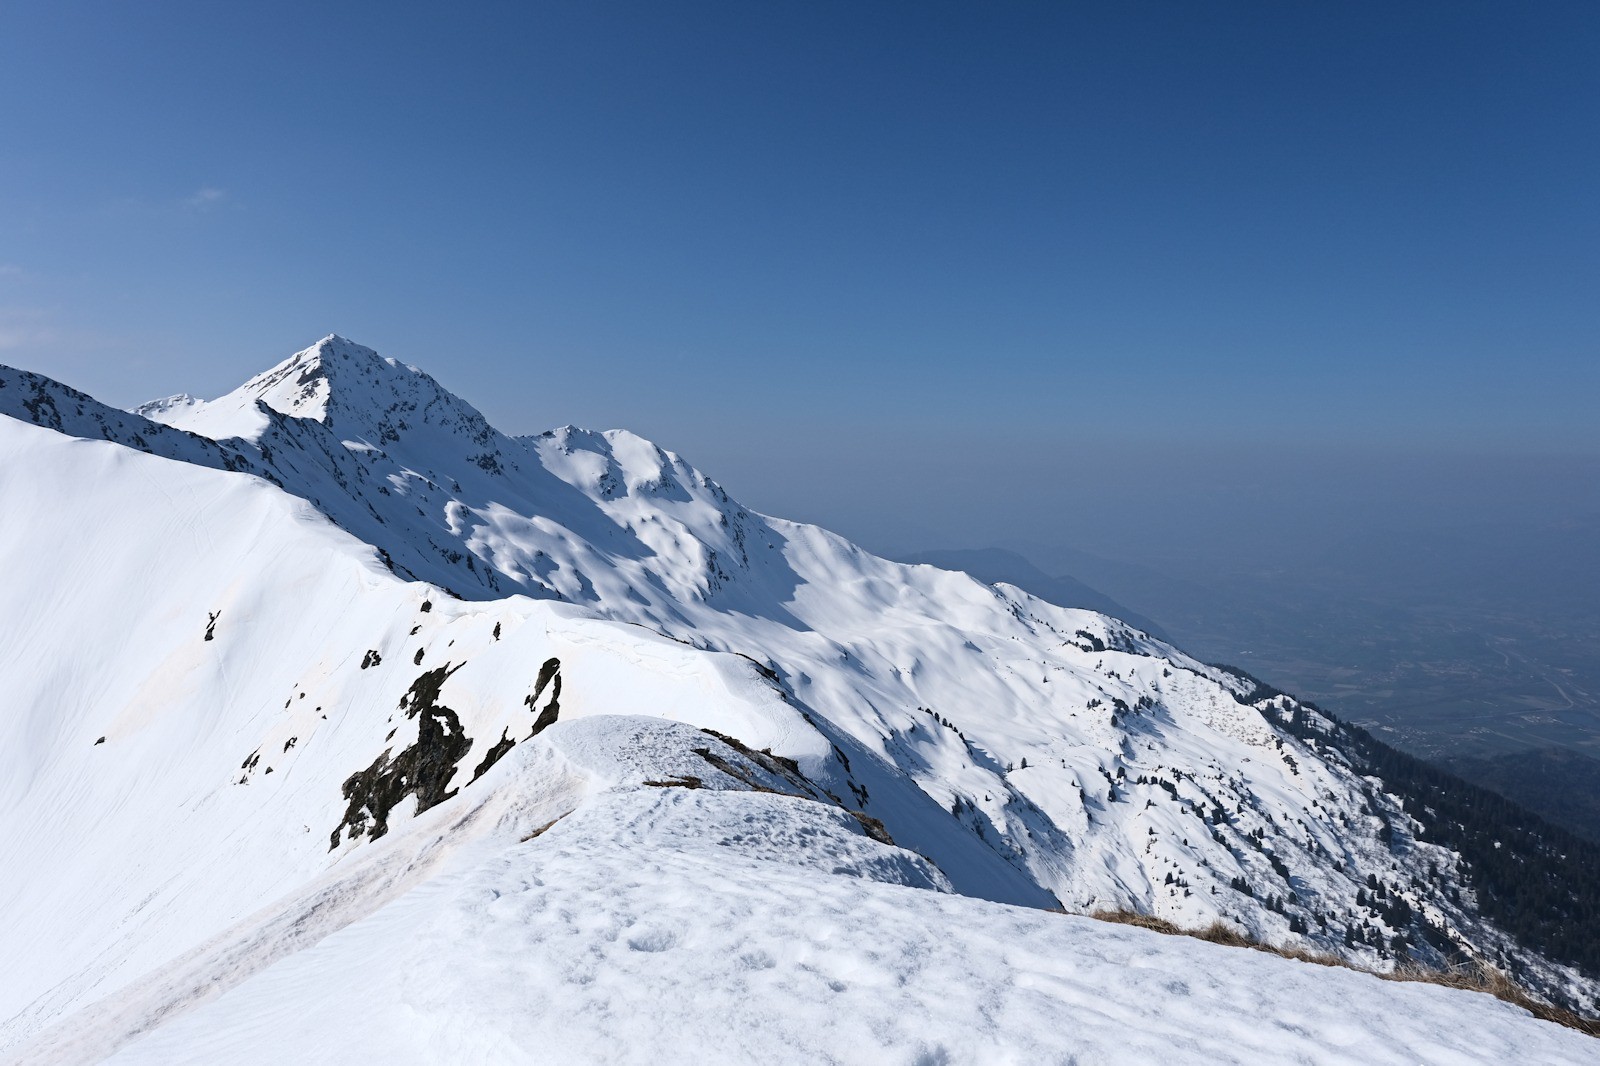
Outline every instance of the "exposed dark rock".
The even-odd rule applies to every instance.
[[[536,735],[557,721],[559,713],[559,702],[562,684],[559,659],[552,657],[544,663],[537,677],[533,691],[524,701],[531,711],[536,709],[540,698],[549,685],[550,691],[549,702],[537,718],[529,736]]]
[[[666,780],[646,780],[642,782],[645,786],[658,788],[679,787],[694,789],[703,788],[703,781],[698,777],[691,775],[680,775]]]
[[[867,836],[881,843],[896,846],[894,841],[882,821],[859,811],[847,811],[860,823]]]
[[[341,830],[352,840],[364,834],[373,840],[387,834],[389,812],[407,795],[415,796],[418,815],[457,793],[447,786],[473,743],[463,732],[457,712],[439,703],[441,685],[457,668],[447,664],[419,675],[400,702],[408,718],[418,718],[418,740],[392,759],[388,749],[367,768],[348,777],[341,790],[348,803],[344,817],[330,836],[330,851],[337,847]]]
[[[475,770],[471,781],[475,781],[491,768],[494,764],[515,746],[516,742],[509,738],[507,730],[503,729],[502,738],[488,749]]]

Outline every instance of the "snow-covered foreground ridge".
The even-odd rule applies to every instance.
[[[432,1061],[1032,1061],[1255,1060],[1477,1061],[1497,1047],[1539,1048],[1544,1061],[1583,1061],[1593,1044],[1477,994],[1409,986],[1046,912],[1123,906],[1194,926],[1221,917],[1268,941],[1305,942],[1381,968],[1399,945],[1425,960],[1452,948],[1514,966],[1545,993],[1589,1004],[1592,982],[1517,945],[1479,916],[1458,855],[1427,839],[1382,781],[1353,771],[1330,720],[1112,620],[929,567],[891,564],[817,528],[752,514],[680,458],[624,431],[506,437],[425,374],[333,336],[216,401],[169,400],[121,413],[43,377],[0,366],[0,678],[0,897],[10,918],[0,936],[0,1049],[25,1061],[379,1060]]]

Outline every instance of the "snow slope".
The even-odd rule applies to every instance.
[[[1593,1062],[1593,1040],[1546,1024],[1481,995],[1420,986],[1382,985],[1371,978],[1101,923],[941,894],[925,863],[850,833],[850,822],[826,807],[758,793],[657,789],[608,792],[540,836],[428,883],[167,1027],[129,1045],[111,1061],[132,1063],[324,1061],[447,1062],[1131,1063],[1308,1061],[1360,1063]]]
[[[1447,1048],[1455,1011],[1473,1010],[1519,1040],[1568,1039],[1478,996],[1407,988],[1221,949],[1008,908],[1129,906],[1193,925],[1221,916],[1267,939],[1307,941],[1381,967],[1397,929],[1359,895],[1373,876],[1414,918],[1473,953],[1520,951],[1475,914],[1451,852],[1413,837],[1398,801],[1280,721],[1309,712],[1114,620],[929,567],[887,563],[820,529],[752,514],[680,458],[626,432],[505,437],[425,374],[330,337],[215,402],[176,398],[121,413],[40,376],[0,367],[0,560],[0,673],[8,682],[0,729],[0,903],[27,920],[0,928],[0,985],[0,1049],[67,1062],[126,1055],[246,1057],[247,1032],[265,1049],[276,1012],[350,1011],[389,1021],[348,1027],[352,1042],[392,1032],[447,1042],[468,1037],[396,1028],[391,1012],[416,997],[395,959],[417,959],[407,929],[435,930],[436,1012],[534,975],[532,960],[475,963],[480,934],[534,947],[550,967],[610,951],[607,931],[655,900],[685,922],[698,902],[709,938],[691,966],[722,966],[721,946],[746,937],[771,954],[767,924],[875,955],[862,979],[930,990],[956,969],[1003,1001],[1009,986],[991,961],[1031,937],[1088,962],[1075,980],[1116,985],[1105,952],[1149,951],[1153,969],[1180,976],[1197,958],[1224,970],[1214,990],[1244,997],[1262,965],[1288,988],[1348,984],[1351,1011],[1403,994],[1425,1005],[1415,1022],[1392,1021],[1394,1046]],[[670,993],[668,973],[616,964],[565,993],[593,1034],[627,1035],[613,1015]],[[556,1013],[529,1009],[471,1052],[492,1059],[572,1035]],[[513,907],[490,923],[475,902],[507,878],[538,881],[555,896],[522,899],[543,914],[594,914],[594,923],[552,927]],[[782,983],[741,986],[751,1012],[792,994],[796,1019],[827,1002]],[[1584,978],[1524,952],[1517,956],[1556,993],[1593,996]],[[1092,1061],[1113,1044],[1051,1044],[1060,1020],[1039,1023],[1007,1048],[1076,1047]],[[928,1020],[956,1062],[989,1027]],[[1340,1048],[1333,1006],[1304,1028],[1306,1047]],[[796,1062],[869,1045],[813,1037],[790,1048]],[[303,968],[351,974],[345,1000]],[[882,947],[860,945],[856,910],[882,930]],[[1152,1047],[1180,1047],[1175,1030],[1147,1026]],[[937,959],[922,986],[909,978],[922,952]],[[1206,1039],[1229,1040],[1235,1021],[1216,1017]],[[1041,989],[1061,974],[1017,963]],[[794,913],[760,909],[789,892]],[[1290,1011],[1290,993],[1261,1009]]]
[[[528,734],[559,693],[561,716],[629,712],[663,715],[727,732],[794,758],[812,780],[874,789],[908,821],[938,825],[945,817],[914,785],[866,762],[852,775],[836,765],[835,748],[744,658],[700,652],[637,627],[595,620],[568,606],[518,598],[483,609],[396,581],[308,508],[265,484],[0,420],[0,493],[14,514],[49,514],[50,521],[5,523],[0,550],[6,559],[43,561],[14,569],[7,583],[5,671],[9,689],[0,743],[8,758],[0,848],[19,859],[0,899],[31,921],[6,927],[4,956],[31,962],[0,974],[0,1011],[27,1029],[153,967],[340,862],[376,831],[369,813],[364,833],[349,824],[345,780],[416,744],[428,719],[401,708],[420,681],[446,670],[438,702],[454,717],[442,731],[471,740],[439,785],[462,788],[496,745]],[[975,839],[930,832],[929,851],[973,890],[1026,902],[1043,902],[1041,892]],[[62,477],[101,491],[61,496]],[[73,530],[69,558],[59,559],[63,528]],[[534,700],[546,662],[559,668]],[[390,818],[397,823],[409,815],[409,797]]]
[[[782,778],[725,751],[773,792],[755,791],[692,754],[703,733],[658,719],[602,716],[557,724],[499,764],[472,814],[438,812],[415,834],[457,843],[428,879],[329,934],[322,913],[348,908],[372,881],[344,872],[120,996],[114,996],[20,1050],[27,1060],[141,1063],[288,1062],[872,1062],[1080,1062],[1577,1063],[1593,1061],[1593,1041],[1480,994],[1410,985],[1075,917],[957,897],[930,862],[877,840],[839,808],[793,795]],[[665,785],[657,776],[702,781],[699,788]],[[174,1000],[192,1009],[161,1025]]]

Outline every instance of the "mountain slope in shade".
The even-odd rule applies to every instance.
[[[1582,752],[1561,748],[1547,748],[1487,757],[1448,759],[1444,764],[1450,771],[1490,789],[1592,841],[1600,842],[1600,761]]]
[[[927,903],[950,892],[1014,907],[1135,908],[1190,926],[1222,918],[1268,940],[1306,943],[1381,968],[1403,949],[1426,961],[1465,952],[1512,967],[1549,997],[1588,1005],[1596,986],[1577,969],[1518,944],[1478,913],[1468,869],[1382,781],[1352,767],[1333,720],[1245,677],[1201,664],[1122,622],[947,571],[880,560],[822,529],[753,514],[680,458],[624,431],[504,436],[426,375],[331,337],[214,402],[175,398],[122,414],[38,376],[0,367],[0,497],[20,520],[0,524],[0,552],[13,576],[0,591],[0,669],[8,684],[0,791],[0,900],[29,919],[0,930],[0,956],[26,961],[0,975],[0,1048],[32,1048],[63,1061],[101,1056],[192,1010],[196,1048],[263,1024],[277,973],[356,964],[332,945],[393,936],[393,915],[489,874],[537,880],[591,861],[580,841],[615,839],[624,902],[718,880],[716,856],[756,856],[817,884],[817,906],[795,908],[824,929],[855,892],[869,910],[894,897],[935,923],[1011,912]],[[1067,949],[1085,927],[1042,912],[993,929],[1036,929]],[[670,834],[626,828],[665,803],[684,821]],[[716,927],[741,936],[769,918],[753,905]],[[450,920],[466,946],[486,931],[471,906]],[[981,976],[981,935],[950,957]],[[624,920],[626,908],[597,916],[593,936]],[[752,1010],[780,989],[746,983]],[[703,829],[721,842],[710,852],[685,843]],[[1193,949],[1158,947],[1169,969]],[[306,997],[270,1009],[311,1010]]]

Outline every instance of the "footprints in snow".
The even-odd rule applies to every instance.
[[[680,937],[674,930],[663,928],[654,928],[645,930],[628,937],[627,944],[630,949],[637,952],[656,953],[667,951],[677,946]]]

